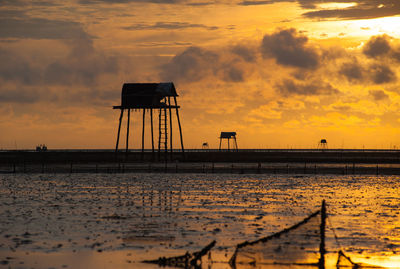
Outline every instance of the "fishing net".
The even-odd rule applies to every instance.
[[[338,259],[336,265],[337,268],[344,268],[342,269],[349,268],[353,269],[362,268],[383,268],[385,267],[376,266],[363,263],[357,263],[352,261],[350,257],[347,256],[344,252],[340,250],[338,253]]]
[[[216,241],[214,240],[200,251],[191,253],[187,252],[186,254],[179,256],[171,257],[165,258],[167,257],[162,257],[156,260],[147,260],[142,262],[146,263],[150,263],[157,264],[160,266],[165,267],[165,266],[181,268],[190,269],[198,269],[202,268],[202,257],[208,253],[209,253],[216,243]]]
[[[253,266],[273,264],[278,265],[309,265],[322,267],[324,263],[324,257],[325,249],[324,245],[325,239],[325,204],[323,203],[322,209],[317,211],[295,225],[270,236],[266,237],[250,242],[247,241],[237,245],[236,249],[229,263],[234,269],[239,265],[249,265]]]
[[[307,267],[325,269],[325,232],[327,219],[325,201],[323,201],[321,209],[310,215],[298,223],[275,234],[252,241],[246,241],[237,245],[234,253],[229,261],[230,266],[234,269],[241,268],[280,268],[284,266],[287,268],[295,268],[300,267],[303,269]],[[159,258],[160,259],[143,262],[157,264],[160,266],[166,266],[193,269],[197,269],[202,268],[202,257],[208,253],[214,246],[216,242],[214,240],[200,251],[191,253],[188,252],[184,255],[167,258],[163,257]],[[343,268],[349,268],[353,269],[362,268],[384,268],[381,267],[360,263],[353,262],[343,251],[339,251],[336,266],[337,269]],[[337,241],[339,240],[334,232]]]

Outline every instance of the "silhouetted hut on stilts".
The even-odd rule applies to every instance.
[[[122,88],[121,101],[121,106],[114,106],[113,109],[120,109],[121,113],[120,113],[116,147],[116,152],[118,152],[119,141],[122,118],[123,118],[124,110],[128,110],[127,125],[126,148],[127,153],[129,149],[129,139],[130,113],[131,109],[136,110],[143,110],[142,122],[142,140],[141,144],[142,156],[143,159],[144,147],[145,125],[145,118],[146,110],[150,111],[151,127],[152,158],[154,159],[155,150],[154,143],[153,116],[153,109],[158,113],[158,134],[158,159],[160,160],[161,156],[161,152],[165,152],[165,161],[169,150],[171,158],[173,154],[172,131],[172,109],[176,109],[176,115],[179,129],[182,154],[184,155],[184,150],[182,133],[179,115],[179,110],[180,106],[177,105],[177,93],[174,85],[171,81],[167,83],[125,83]],[[171,106],[171,98],[173,98],[174,104]],[[168,144],[168,132],[169,134],[169,147]]]
[[[237,151],[238,151],[238,149],[236,137],[236,132],[221,132],[219,139],[220,139],[219,150],[220,152],[221,150],[222,139],[226,139],[227,141],[228,151],[230,151],[230,139],[233,139],[234,141],[233,149]]]

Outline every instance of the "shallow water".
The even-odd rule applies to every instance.
[[[197,251],[214,239],[218,243],[212,252],[213,268],[229,268],[226,262],[233,253],[235,245],[246,240],[255,240],[286,228],[301,220],[320,207],[324,198],[328,205],[328,226],[334,227],[339,240],[339,246],[334,239],[332,230],[328,231],[327,246],[332,258],[340,247],[356,261],[400,268],[400,216],[399,212],[400,198],[400,177],[378,176],[332,176],[313,175],[301,176],[279,175],[183,174],[37,174],[0,175],[0,264],[16,268],[156,268],[156,266],[141,264],[141,260],[157,258],[161,256],[181,255],[188,251]]]

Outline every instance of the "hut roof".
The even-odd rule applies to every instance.
[[[166,97],[174,97],[178,96],[174,84],[171,82],[164,83],[127,83],[123,84],[121,96],[121,106],[116,106],[113,108],[151,108],[164,107],[168,105],[161,101]]]
[[[221,131],[220,138],[229,138],[236,137],[236,132],[222,132]]]
[[[158,96],[162,97],[171,96],[178,96],[174,85],[172,82],[166,82],[164,83],[124,83],[122,90],[122,95],[143,96]]]

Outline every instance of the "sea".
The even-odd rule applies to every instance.
[[[198,251],[215,239],[216,245],[205,259],[203,268],[231,268],[228,262],[234,252],[237,245],[246,241],[250,242],[271,235],[296,224],[320,208],[324,199],[327,206],[326,248],[327,252],[327,268],[336,268],[337,253],[341,249],[354,262],[389,268],[400,268],[400,176],[263,174],[125,173],[23,174],[0,174],[0,268],[160,268],[155,264],[142,263],[142,261],[182,255]],[[242,268],[270,268],[264,265]]]

